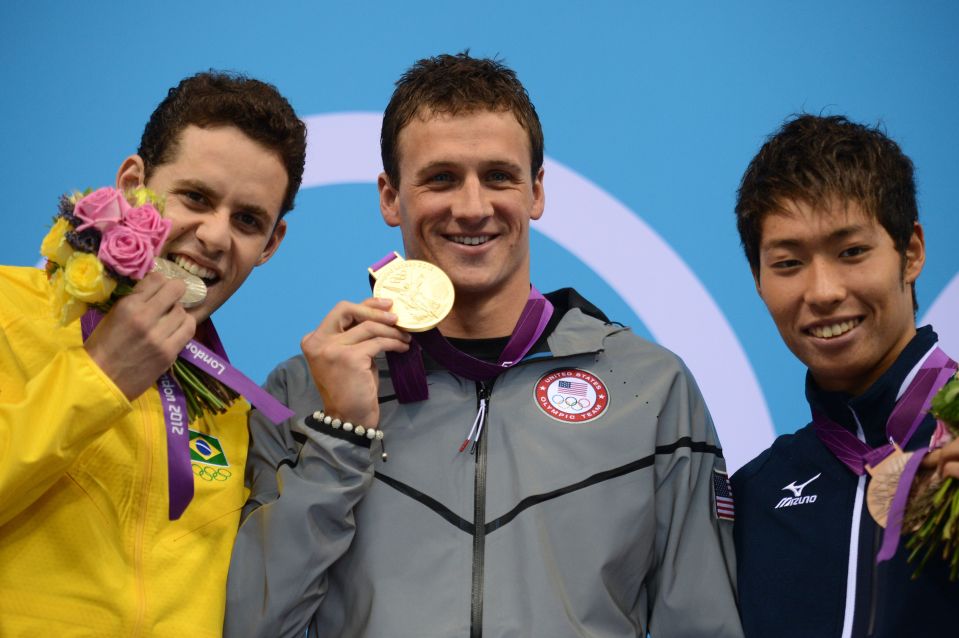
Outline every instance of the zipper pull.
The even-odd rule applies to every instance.
[[[475,418],[471,428],[466,438],[457,452],[463,452],[472,441],[473,446],[470,451],[471,455],[474,452],[476,443],[478,441],[482,431],[483,423],[486,411],[487,399],[482,396],[479,401],[479,407]],[[474,439],[474,433],[476,438]]]
[[[474,454],[476,445],[482,433],[487,407],[489,392],[485,384],[481,384],[478,394],[479,404],[477,413],[471,428],[466,438],[460,447],[458,453],[462,453],[471,442],[470,454]]]

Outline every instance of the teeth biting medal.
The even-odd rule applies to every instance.
[[[186,308],[190,308],[195,306],[202,302],[205,298],[207,293],[207,287],[203,280],[199,277],[189,272],[177,264],[169,260],[159,257],[155,257],[152,271],[158,272],[169,279],[180,279],[184,281],[186,285],[186,291],[179,301]]]
[[[375,280],[373,291],[375,297],[390,299],[394,302],[391,311],[398,316],[397,326],[409,332],[425,332],[437,326],[447,315],[453,307],[454,291],[451,280],[441,269],[431,263],[419,260],[405,260],[394,251],[367,269]]]

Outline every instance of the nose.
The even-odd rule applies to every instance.
[[[463,221],[478,222],[493,215],[493,209],[491,201],[478,176],[471,176],[465,179],[456,191],[451,208],[451,212],[453,217]]]
[[[806,275],[805,300],[811,307],[826,309],[832,308],[842,302],[846,296],[847,290],[840,266],[828,263],[824,260],[818,259],[812,262],[807,269]]]
[[[195,233],[197,239],[210,254],[218,254],[226,251],[230,244],[230,213],[226,211],[217,209],[199,217]]]

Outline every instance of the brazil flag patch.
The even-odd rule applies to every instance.
[[[229,466],[226,456],[218,439],[210,434],[204,434],[193,430],[189,430],[190,440],[189,446],[192,461],[208,465],[223,467]]]

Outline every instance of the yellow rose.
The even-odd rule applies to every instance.
[[[99,303],[108,299],[116,287],[116,282],[105,273],[103,265],[97,257],[91,253],[75,252],[67,262],[65,267],[64,278],[65,289],[68,294],[86,303]]]
[[[58,270],[51,275],[50,282],[52,287],[53,299],[52,309],[54,318],[58,320],[61,325],[67,325],[84,314],[88,305],[70,295],[66,290],[65,279],[63,270]]]
[[[54,262],[63,267],[75,251],[66,240],[66,233],[72,230],[72,227],[68,221],[62,217],[57,219],[53,226],[42,242],[40,251],[42,255],[49,260]]]

